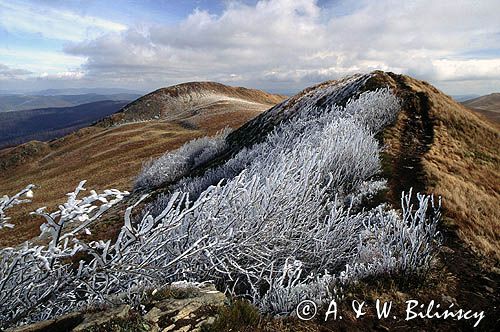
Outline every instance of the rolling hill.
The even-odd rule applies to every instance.
[[[90,186],[103,189],[111,187],[130,189],[136,176],[145,162],[160,155],[166,151],[177,148],[187,141],[201,136],[212,135],[227,127],[236,128],[282,100],[282,96],[272,95],[261,91],[242,88],[235,88],[216,83],[206,82],[202,83],[188,83],[159,90],[149,94],[124,107],[120,113],[111,116],[90,127],[86,127],[68,135],[50,142],[33,141],[14,147],[0,150],[0,187],[3,193],[9,193],[29,183],[36,183],[40,188],[40,194],[34,200],[35,205],[53,207],[60,203],[66,193],[74,188],[80,179],[87,179]],[[39,223],[31,220],[26,214],[31,207],[21,206],[13,217],[23,216],[16,230],[18,238],[11,237],[5,230],[0,230],[0,245],[17,243],[35,236],[38,231]]]
[[[500,93],[493,93],[487,95],[468,100],[462,102],[462,104],[476,112],[484,116],[498,125],[500,122]]]
[[[456,101],[461,103],[465,101],[479,97],[480,97],[480,95],[474,94],[466,94],[462,95],[451,95],[452,98]]]
[[[143,96],[144,92],[138,90],[134,90],[122,88],[112,88],[99,87],[95,88],[55,88],[40,90],[33,91],[27,94],[42,96],[50,96],[73,95],[83,95],[87,94],[108,95],[118,95],[122,94],[130,95],[134,95],[138,97]]]
[[[392,172],[389,177],[394,190],[391,195],[393,202],[399,201],[399,192],[413,187],[417,190],[432,191],[446,198],[449,211],[454,217],[449,219],[459,225],[459,232],[467,242],[483,254],[500,259],[499,226],[500,217],[497,203],[500,199],[499,187],[500,179],[500,161],[498,155],[500,148],[500,134],[497,128],[451,98],[427,83],[406,76],[376,71],[363,80],[358,79],[344,88],[345,80],[328,81],[309,88],[277,105],[244,125],[229,135],[226,140],[229,148],[214,160],[189,172],[193,174],[203,173],[215,163],[219,163],[240,151],[262,141],[276,126],[291,119],[302,110],[312,105],[319,108],[335,105],[344,105],[348,100],[356,98],[365,91],[389,86],[405,103],[397,124],[386,129],[383,134],[383,142],[387,144],[385,167]],[[460,193],[467,193],[466,196],[456,196]]]
[[[346,105],[350,100],[357,99],[364,92],[388,87],[401,101],[401,110],[395,122],[385,128],[379,136],[380,142],[384,147],[381,157],[383,177],[388,178],[388,189],[382,198],[399,207],[402,192],[411,188],[415,191],[431,193],[442,196],[444,217],[441,231],[444,235],[444,244],[439,255],[438,269],[428,276],[432,281],[420,291],[399,289],[399,295],[390,295],[394,290],[384,292],[378,289],[384,281],[376,281],[368,285],[361,298],[372,291],[373,300],[387,296],[401,302],[401,297],[439,299],[445,294],[454,298],[459,306],[484,310],[489,318],[483,329],[488,330],[497,324],[494,312],[500,303],[498,295],[493,290],[498,289],[500,280],[497,268],[500,260],[500,158],[500,132],[496,127],[427,83],[407,76],[376,71],[370,74],[351,77],[341,80],[325,82],[307,89],[257,117],[230,134],[226,139],[228,148],[212,160],[190,171],[193,177],[207,173],[242,150],[263,142],[267,133],[295,118],[312,106],[322,110],[333,105]],[[419,329],[440,330],[467,329],[467,323],[439,323],[434,320],[416,323]],[[374,321],[362,323],[355,320],[343,325],[347,330],[377,330],[378,322]],[[399,329],[411,329],[411,324],[405,328],[399,323],[392,327]],[[333,329],[339,325],[332,324]]]
[[[115,114],[101,121],[98,125],[106,127],[132,122],[160,119],[167,121],[182,121],[183,125],[195,128],[199,126],[203,127],[217,122],[228,114],[237,111],[239,113],[244,112],[250,117],[259,114],[262,110],[262,105],[273,105],[283,100],[284,96],[270,94],[257,90],[238,87],[232,87],[213,82],[191,82],[157,90],[134,101]]]
[[[15,146],[32,140],[45,141],[61,137],[93,123],[116,112],[128,103],[128,101],[118,101],[107,100],[93,102],[71,107],[57,107],[7,112],[0,112],[0,149],[10,146]]]

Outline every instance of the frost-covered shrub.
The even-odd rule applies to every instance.
[[[335,276],[330,275],[327,270],[323,273],[311,274],[304,276],[303,265],[302,261],[293,260],[292,262],[286,261],[280,275],[274,279],[270,281],[269,289],[261,298],[257,298],[255,302],[262,311],[278,314],[288,314],[292,313],[300,302],[313,299],[318,305],[322,305],[326,301],[332,299],[335,290],[332,286],[336,283]]]
[[[408,194],[402,194],[401,202],[402,216],[394,210],[384,210],[381,206],[373,211],[364,221],[364,230],[361,234],[355,261],[357,265],[355,269],[351,269],[352,277],[359,279],[365,275],[374,274],[395,273],[402,275],[417,273],[424,271],[429,267],[435,248],[440,242],[440,235],[437,229],[437,223],[440,218],[441,201],[435,202],[433,196],[417,194],[418,205],[416,211],[411,203],[412,193],[411,188]]]
[[[381,206],[365,213],[357,214],[358,218],[353,220],[347,216],[349,222],[360,221],[364,224],[361,228],[337,230],[336,234],[359,235],[359,241],[354,255],[344,266],[341,270],[334,270],[335,274],[329,274],[333,270],[307,274],[303,270],[307,270],[302,261],[294,260],[292,264],[286,261],[280,276],[269,281],[270,289],[261,297],[254,299],[259,308],[265,312],[282,313],[292,313],[298,303],[304,300],[313,300],[319,306],[332,299],[340,296],[344,286],[367,277],[394,275],[410,278],[414,275],[426,272],[436,252],[436,248],[441,242],[440,234],[437,230],[437,225],[440,218],[440,200],[436,205],[433,196],[417,194],[418,205],[415,209],[410,202],[412,195],[411,191],[407,194],[403,193],[401,202],[403,212],[401,217],[394,209],[387,209]],[[336,251],[332,250],[331,254],[335,255]]]
[[[381,207],[360,213],[350,213],[351,206],[372,195],[385,186],[385,181],[371,178],[379,171],[379,148],[374,137],[375,133],[396,118],[399,105],[396,99],[387,89],[363,94],[359,99],[348,102],[345,108],[333,106],[325,110],[314,108],[303,110],[302,114],[283,124],[270,133],[265,141],[243,150],[226,163],[199,177],[183,179],[173,188],[207,201],[195,211],[197,217],[179,229],[179,236],[188,233],[196,239],[206,235],[219,243],[210,252],[208,258],[215,267],[210,269],[201,255],[199,263],[186,265],[186,277],[197,278],[201,272],[193,268],[200,265],[204,271],[211,271],[207,277],[217,279],[234,293],[248,295],[258,302],[261,297],[260,290],[274,284],[276,274],[290,258],[302,262],[307,275],[313,273],[316,277],[326,269],[332,272],[343,272],[343,267],[360,259],[360,237],[370,231],[369,222],[377,212],[387,219],[394,213]],[[148,207],[152,211],[159,211],[170,202],[168,194]],[[417,270],[422,261],[413,261],[410,269]],[[272,293],[278,286],[266,292],[266,298],[274,298]],[[382,231],[387,223],[378,223],[375,229]],[[392,251],[396,255],[406,255],[406,251]],[[380,269],[371,269],[371,274],[378,274]],[[305,287],[302,279],[299,287]],[[389,247],[389,242],[380,245]],[[395,257],[384,257],[389,261]],[[436,220],[430,222],[435,227]],[[423,237],[422,241],[432,240]],[[204,191],[209,186],[210,192]]]
[[[6,216],[6,210],[16,205],[29,202],[31,201],[28,199],[22,199],[21,197],[25,196],[27,198],[32,198],[32,193],[33,185],[29,185],[24,189],[14,195],[15,196],[10,197],[6,195],[0,197],[0,229],[5,228],[12,228],[15,226],[9,222],[10,218]]]
[[[428,196],[419,196],[418,206],[411,206],[408,196],[404,196],[402,215],[385,205],[367,210],[358,205],[382,188],[385,182],[376,178],[380,168],[378,144],[374,137],[377,131],[394,119],[399,109],[397,99],[387,90],[363,93],[359,99],[348,102],[346,107],[308,108],[276,128],[260,143],[241,151],[224,164],[199,177],[185,178],[172,187],[170,193],[148,206],[139,218],[132,220],[132,210],[141,200],[126,210],[123,227],[115,243],[108,240],[86,243],[74,232],[59,236],[56,231],[64,214],[64,224],[83,218],[79,231],[84,232],[86,220],[96,220],[92,211],[101,211],[93,204],[100,200],[77,200],[78,191],[69,199],[78,203],[69,205],[75,213],[45,214],[48,223],[44,229],[58,238],[51,247],[38,247],[27,244],[21,249],[5,249],[0,252],[0,301],[0,318],[6,325],[51,317],[90,305],[121,302],[139,304],[145,289],[185,280],[192,282],[212,281],[228,293],[251,298],[262,311],[283,314],[289,313],[304,296],[320,303],[345,284],[369,275],[420,272],[428,266],[435,243],[436,225],[440,214],[428,210],[428,205],[434,201]],[[172,171],[167,170],[159,175],[179,177],[204,154],[195,146],[182,148],[165,159]],[[88,255],[77,268],[64,263],[62,258],[80,251]],[[174,161],[191,159],[180,168]],[[23,297],[19,287],[25,287],[27,296]],[[22,271],[22,276],[9,271]],[[27,283],[31,275],[34,283]]]
[[[225,139],[230,132],[228,128],[213,137],[204,137],[192,140],[174,151],[168,152],[159,158],[144,166],[141,172],[137,178],[134,187],[136,189],[153,189],[165,183],[169,183],[186,175],[193,168],[204,163],[212,158],[222,151],[226,147],[225,143]]]
[[[82,232],[88,233],[87,227],[113,205],[122,200],[128,193],[115,190],[106,190],[101,195],[92,190],[88,196],[78,200],[78,194],[84,190],[84,181],[82,181],[73,193],[68,194],[68,201],[59,207],[57,211],[51,213],[45,212],[45,208],[38,209],[34,214],[42,216],[47,220],[41,227],[42,235],[48,234],[50,242],[47,246],[33,245],[28,242],[24,243],[20,248],[1,248],[0,253],[0,321],[3,326],[21,322],[28,322],[46,319],[67,311],[77,309],[83,305],[85,301],[76,301],[78,289],[86,282],[82,278],[81,269],[74,271],[70,264],[62,262],[82,251],[85,247],[76,236]],[[31,196],[31,190],[33,186],[29,186],[19,194],[25,193]],[[80,267],[86,265],[80,262]]]
[[[274,158],[269,152],[289,151],[302,144],[314,144],[324,139],[328,140],[323,144],[335,144],[337,133],[332,135],[332,131],[336,130],[335,126],[331,127],[329,132],[323,132],[325,125],[337,121],[348,121],[355,128],[356,132],[373,133],[384,127],[396,118],[399,105],[397,98],[387,89],[362,93],[358,99],[349,101],[344,108],[332,104],[325,109],[315,107],[313,103],[302,109],[297,116],[279,126],[269,134],[264,142],[255,145],[250,148],[244,148],[231,159],[222,165],[209,170],[201,176],[193,178],[189,177],[180,180],[172,187],[172,191],[179,191],[188,192],[196,197],[209,186],[216,184],[221,180],[233,178],[248,167],[254,162],[261,165]],[[359,167],[374,167],[378,169],[379,165],[378,158],[378,149],[374,148],[369,154],[371,161],[361,163]],[[367,143],[357,137],[351,146],[352,150],[344,156],[349,159],[349,154],[355,154],[363,152],[358,145]],[[168,201],[168,196],[161,198],[149,207],[153,211],[161,211],[162,200]],[[358,166],[346,159],[343,168],[344,172],[347,168]],[[356,184],[350,185],[346,180],[343,184],[355,188]],[[344,130],[351,130],[345,126],[335,125]],[[377,119],[378,125],[374,124],[370,117]],[[375,140],[371,136],[369,140],[374,144]]]

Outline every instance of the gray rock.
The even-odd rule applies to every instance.
[[[69,331],[82,322],[84,318],[82,313],[76,312],[77,313],[72,313],[50,320],[43,321],[28,325],[7,329],[6,332],[36,332],[51,331],[55,332],[60,331]]]
[[[142,330],[154,332],[185,331],[199,332],[203,324],[211,324],[215,321],[214,314],[209,311],[224,305],[226,301],[225,295],[217,291],[213,285],[204,285],[189,291],[187,297],[179,299],[173,298],[158,299],[148,303],[152,307],[142,318],[135,313],[134,319],[138,319],[137,324],[140,324]],[[58,318],[7,330],[9,332],[41,332],[48,331],[52,332],[65,331],[84,332],[97,327],[111,331],[117,331],[121,328],[116,325],[116,321],[125,321],[132,316],[130,305],[121,305],[116,307],[97,311],[72,313]]]
[[[98,312],[85,314],[85,320],[71,331],[80,332],[84,331],[89,328],[99,326],[117,319],[125,319],[129,316],[130,310],[130,305],[121,305],[119,307]]]

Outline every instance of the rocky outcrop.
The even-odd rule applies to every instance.
[[[116,307],[101,309],[95,309],[67,314],[58,318],[7,330],[7,332],[62,332],[66,331],[81,332],[128,331],[152,331],[156,332],[181,331],[201,331],[203,325],[209,325],[215,321],[218,309],[225,304],[226,298],[224,294],[218,291],[211,284],[202,286],[185,288],[181,286],[152,292],[143,308],[143,312],[139,312],[128,305],[121,305]]]
[[[194,294],[194,296],[183,299],[165,299],[154,301],[150,304],[152,307],[142,318],[152,326],[152,331],[160,331],[164,332],[171,331],[200,331],[203,324],[212,324],[215,320],[216,308],[224,305],[226,299],[224,294],[218,291],[212,286],[208,286],[197,290]]]

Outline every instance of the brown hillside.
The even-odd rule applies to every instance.
[[[442,196],[444,221],[440,228],[444,241],[434,265],[422,286],[413,288],[398,284],[398,280],[369,280],[351,291],[351,299],[365,299],[373,304],[376,299],[384,298],[400,303],[408,299],[418,299],[422,302],[437,301],[443,304],[448,296],[462,308],[485,311],[486,318],[481,326],[481,331],[498,330],[499,322],[496,314],[500,300],[498,295],[500,251],[500,131],[490,122],[461,105],[429,84],[407,76],[377,71],[367,75],[326,82],[307,89],[250,121],[228,136],[230,149],[211,163],[194,172],[202,173],[204,169],[227,159],[239,149],[257,142],[276,125],[292,117],[303,109],[302,105],[328,106],[334,103],[342,105],[352,98],[356,98],[364,91],[388,87],[401,99],[402,109],[396,122],[387,128],[379,137],[384,149],[382,154],[383,176],[389,180],[389,190],[386,197],[381,197],[382,202],[388,199],[395,207],[400,205],[401,191],[427,192]],[[352,331],[412,331],[470,331],[471,327],[467,322],[427,320],[416,322],[406,322],[399,320],[379,320],[370,314],[362,320],[350,316],[339,323],[333,322],[304,327],[296,330],[319,331],[341,330]],[[404,314],[402,310],[397,312],[398,318]]]
[[[277,125],[299,113],[302,108],[312,103],[319,107],[329,106],[332,102],[341,105],[365,91],[389,86],[401,99],[403,106],[402,111],[396,124],[386,129],[381,138],[386,147],[383,155],[385,171],[391,187],[390,198],[394,205],[398,207],[401,191],[410,190],[433,193],[442,196],[445,212],[445,221],[457,229],[457,234],[478,253],[498,261],[500,257],[500,131],[493,124],[476,114],[426,82],[417,80],[404,75],[375,71],[365,80],[361,75],[353,87],[346,83],[357,76],[339,80],[327,81],[312,87],[308,88],[248,122],[239,129],[228,136],[229,150],[200,168],[192,170],[193,174],[198,174],[228,158],[242,148],[258,142]],[[343,86],[350,86],[345,91]]]
[[[367,83],[367,87],[390,86],[402,100],[402,110],[395,124],[386,129],[381,137],[385,146],[383,157],[384,174],[389,178],[389,198],[394,204],[398,203],[400,192],[413,186],[414,190],[429,192],[442,196],[444,222],[441,226],[444,242],[436,261],[434,270],[430,272],[425,285],[420,289],[410,291],[403,289],[396,292],[392,286],[385,290],[369,290],[373,298],[388,297],[400,302],[401,290],[405,298],[436,299],[441,302],[444,296],[451,296],[459,306],[479,310],[485,310],[486,318],[480,329],[486,331],[498,330],[499,323],[497,313],[500,300],[498,296],[500,251],[500,132],[494,124],[461,105],[426,82],[417,80],[407,76],[376,72],[374,78]],[[399,330],[466,331],[472,329],[464,322],[439,322],[430,319],[423,324],[413,325],[396,324],[390,329]],[[362,330],[379,330],[372,327]]]
[[[228,86],[214,82],[191,82],[160,89],[142,97],[126,106],[120,111],[98,123],[98,125],[106,127],[131,122],[157,119],[168,120],[184,120],[187,125],[196,126],[202,124],[207,120],[207,116],[215,118],[224,114],[243,109],[260,113],[264,104],[271,107],[283,100],[284,96],[269,94],[259,90]]]
[[[22,205],[10,210],[9,214],[17,225],[13,230],[0,230],[0,246],[16,244],[39,234],[39,223],[29,218],[28,213],[42,206],[54,207],[63,201],[66,193],[72,191],[80,180],[88,180],[87,187],[98,190],[113,188],[130,191],[134,177],[138,174],[143,163],[168,151],[179,147],[185,142],[197,137],[214,134],[225,127],[237,128],[244,123],[282,100],[282,96],[272,95],[261,91],[230,87],[213,83],[187,83],[172,87],[158,90],[139,99],[126,107],[118,116],[114,115],[94,126],[84,128],[74,133],[48,143],[30,142],[14,148],[0,150],[0,193],[9,195],[31,183],[38,185],[32,204]],[[151,105],[161,110],[162,118],[156,119],[144,117],[143,110],[152,110]],[[115,122],[117,116],[121,119],[119,124]],[[140,120],[150,120],[143,122],[132,122]]]
[[[273,320],[255,315],[253,327],[242,322],[241,315],[248,310],[231,307],[218,318],[219,330],[276,331],[472,331],[471,322],[453,319],[426,319],[404,320],[404,300],[416,299],[421,303],[428,303],[432,300],[442,305],[443,310],[452,304],[457,308],[474,311],[484,311],[485,318],[477,329],[483,331],[498,331],[499,284],[500,238],[500,131],[495,125],[458,103],[429,84],[403,75],[377,71],[372,73],[322,83],[308,89],[248,121],[227,137],[228,148],[213,159],[191,170],[192,175],[201,174],[210,168],[219,165],[242,149],[263,140],[268,132],[313,104],[320,110],[333,104],[343,105],[350,99],[355,99],[364,91],[388,87],[400,98],[402,108],[397,120],[377,137],[384,148],[382,155],[383,177],[388,179],[389,190],[373,200],[390,201],[395,207],[399,206],[401,191],[428,192],[443,196],[444,221],[440,226],[444,241],[429,271],[421,278],[399,279],[392,276],[363,280],[345,290],[345,297],[339,304],[339,312],[345,313],[342,320],[324,320],[321,314],[314,320],[300,323],[297,319]],[[142,117],[135,117],[126,110],[115,117],[62,140],[59,147],[47,147],[59,151],[46,154],[46,146],[36,144],[18,149],[16,155],[24,164],[15,167],[12,161],[8,167],[13,182],[19,182],[15,189],[21,188],[21,182],[35,175],[45,171],[56,186],[58,178],[71,178],[72,186],[60,192],[65,192],[86,176],[92,181],[88,187],[100,188],[93,176],[101,172],[108,175],[112,172],[117,183],[136,174],[140,166],[125,163],[157,155],[167,148],[177,146],[191,137],[217,131],[212,121],[196,122],[197,116],[195,109],[202,109],[220,119],[217,123],[234,121],[235,126],[243,124],[242,119],[211,108],[204,93],[202,102],[193,102],[185,95],[175,104],[171,91],[161,95],[169,105],[188,105],[186,116],[179,116],[176,110],[170,113],[159,106],[150,111],[152,103],[133,106]],[[92,229],[101,238],[113,238],[109,230],[122,223],[123,209],[141,196],[143,192],[135,192],[125,201],[119,204]],[[394,302],[396,319],[377,319],[374,310],[368,310],[366,316],[355,318],[349,305],[353,299],[366,302],[368,307],[374,308],[376,299]],[[66,163],[51,173],[42,166],[55,158]],[[168,184],[151,192],[151,198],[169,190]],[[156,117],[162,119],[141,123],[118,124]],[[160,133],[169,136],[165,141],[157,142]],[[14,168],[23,169],[23,175],[16,175]],[[161,146],[147,151],[148,144]],[[198,123],[213,124],[207,129]],[[74,169],[73,173],[66,174],[67,169]],[[94,146],[89,154],[87,146]],[[129,154],[141,155],[133,158]]]
[[[396,190],[394,195],[410,186],[443,196],[446,221],[455,228],[459,236],[477,252],[483,255],[500,260],[500,131],[493,125],[427,83],[405,76],[383,74],[382,78],[396,87],[396,92],[402,96],[405,106],[396,125],[386,130],[385,141],[388,146],[387,154],[393,165],[387,165],[394,173],[390,179]]]
[[[500,93],[493,93],[488,95],[483,96],[473,99],[462,102],[466,107],[484,116],[498,125],[500,125]]]

